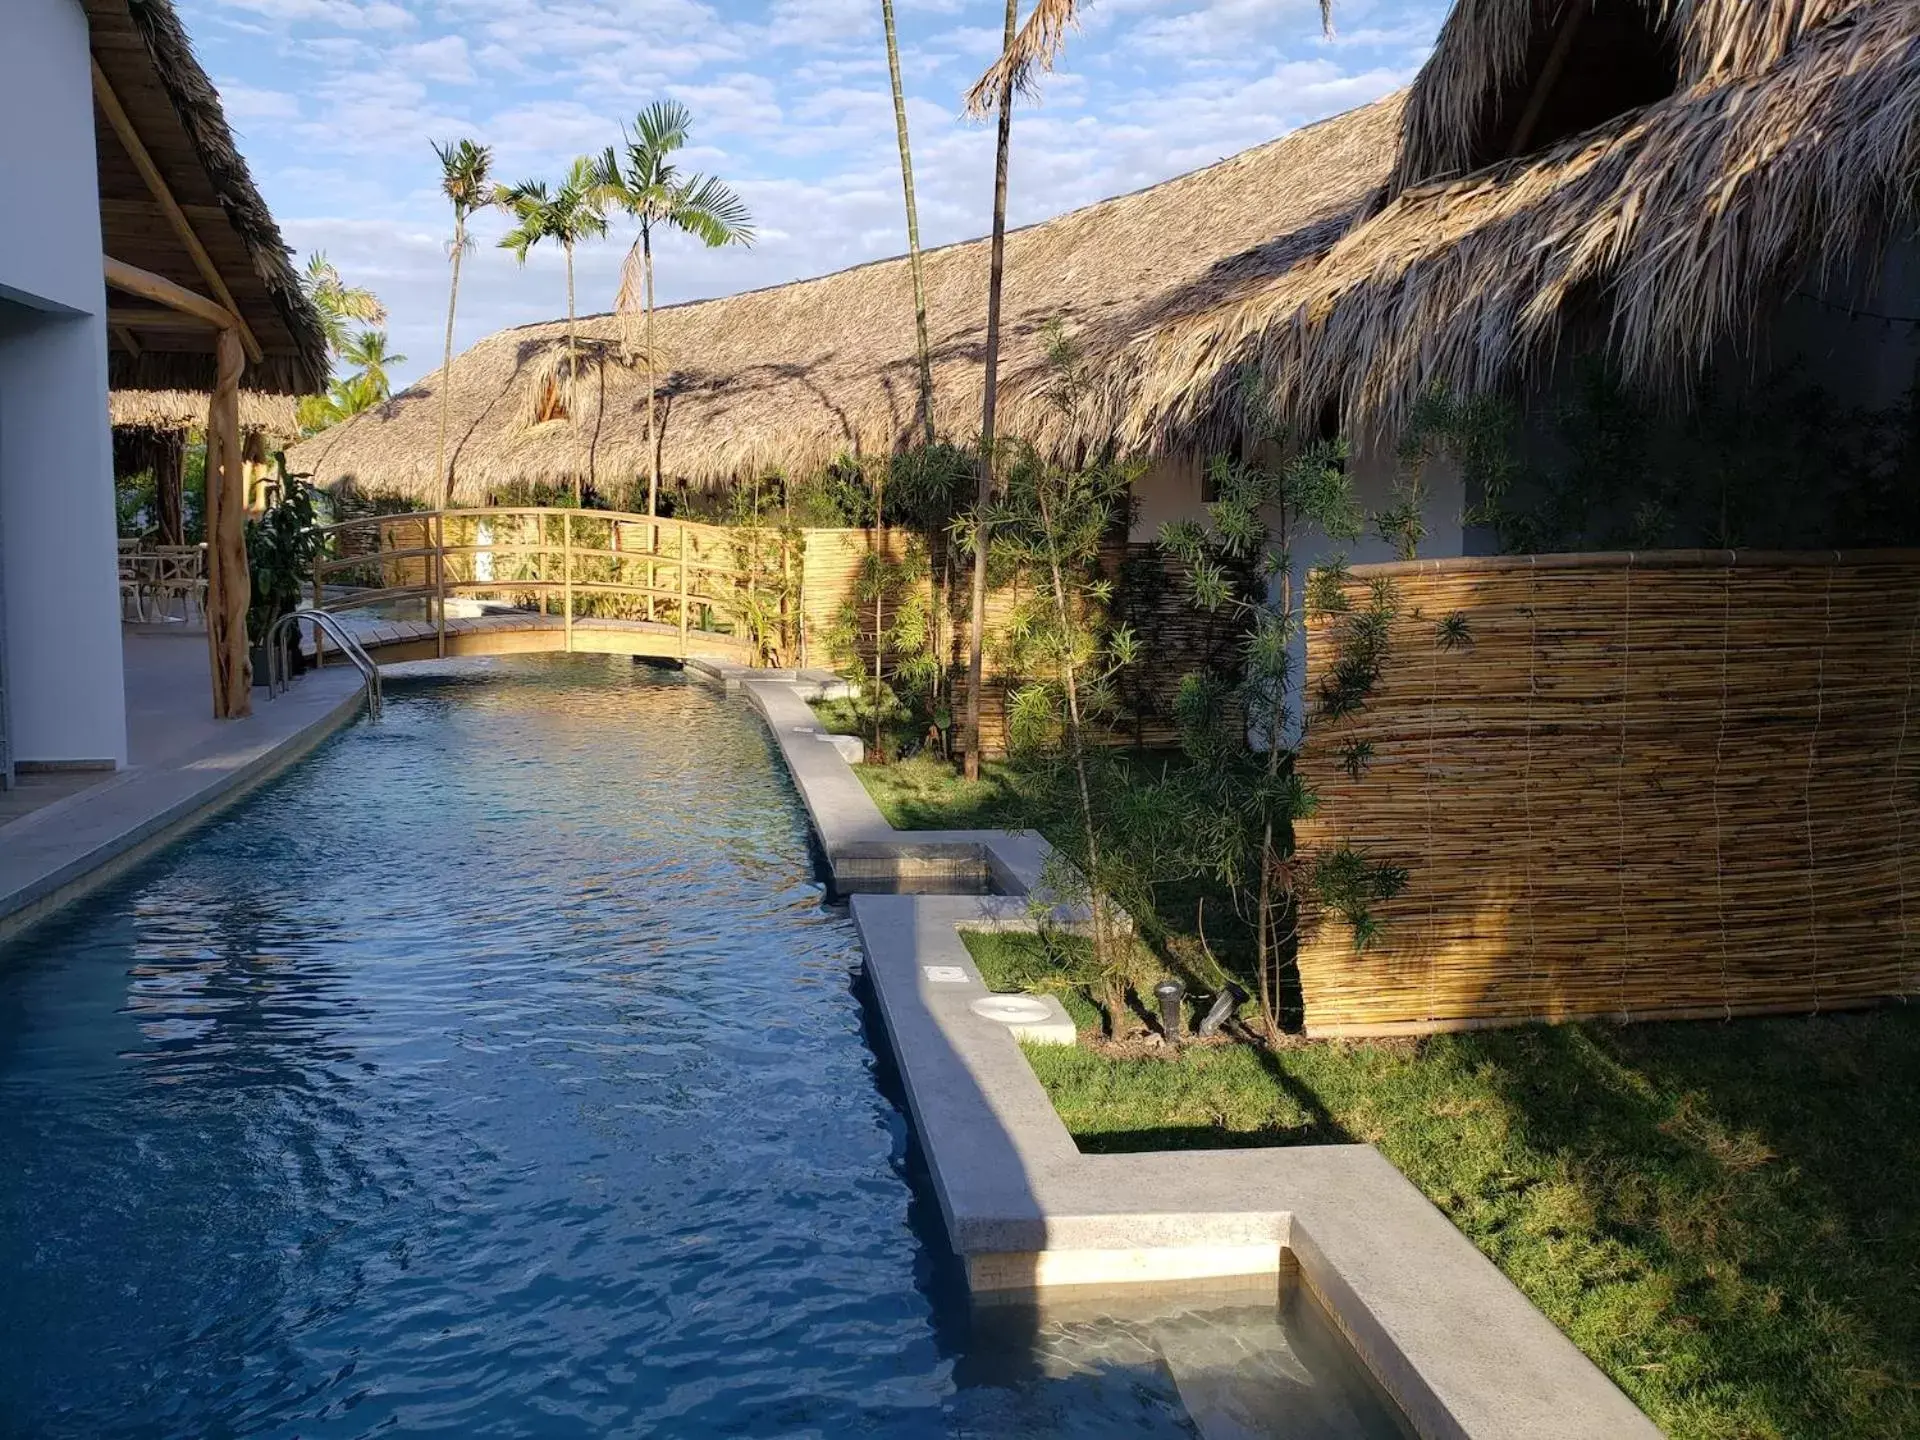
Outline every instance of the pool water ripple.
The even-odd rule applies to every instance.
[[[392,684],[386,722],[360,726],[114,888],[0,952],[0,1434],[42,1436],[684,1435],[688,1436],[1193,1435],[1165,1371],[1139,1361],[979,1360],[944,1244],[911,1187],[906,1125],[879,1086],[856,995],[857,937],[810,876],[803,816],[756,720],[711,692],[623,662],[567,658],[463,664]]]

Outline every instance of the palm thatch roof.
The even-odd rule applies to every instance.
[[[1394,96],[1161,184],[1010,233],[1007,244],[1001,425],[1007,432],[1039,436],[1054,420],[1038,386],[1043,328],[1058,316],[1090,346],[1103,346],[1234,300],[1334,242],[1385,180],[1395,152],[1401,99]],[[885,453],[914,432],[917,390],[911,281],[906,260],[892,258],[816,279],[657,311],[663,475],[708,483],[773,465],[803,471],[848,451]],[[542,421],[566,326],[557,322],[506,330],[483,340],[455,360],[450,433],[456,500],[468,504],[513,481],[564,482],[578,472],[605,489],[647,473],[644,384],[635,319],[602,314],[579,322],[586,357],[571,418]],[[378,408],[322,433],[289,452],[289,464],[325,485],[342,482],[438,500],[434,470],[441,376],[434,373]],[[938,429],[957,439],[975,434],[979,421],[988,243],[978,240],[927,251],[924,257]]]
[[[1488,93],[1511,60],[1509,27],[1548,8],[1522,0],[1462,0],[1407,105],[1406,142],[1382,206],[1328,249],[1219,306],[1134,337],[1101,357],[1104,405],[1087,429],[1137,447],[1169,446],[1231,422],[1233,379],[1254,366],[1286,411],[1307,418],[1338,401],[1348,427],[1395,424],[1429,386],[1475,392],[1544,368],[1563,344],[1605,345],[1629,377],[1683,387],[1718,346],[1741,342],[1793,288],[1843,282],[1872,267],[1891,239],[1912,232],[1920,158],[1920,5],[1903,0],[1653,0],[1693,78],[1672,94],[1526,156],[1438,182],[1407,182],[1454,164],[1474,145],[1474,93]],[[1641,7],[1643,0],[1599,0],[1600,7]]]
[[[201,391],[114,389],[109,396],[109,415],[112,428],[179,434],[207,426],[210,396]],[[295,397],[243,389],[239,398],[240,427],[244,434],[261,434],[274,443],[288,443],[301,434]]]
[[[209,281],[108,114],[108,104],[118,106],[259,345],[263,357],[246,368],[242,384],[261,392],[311,393],[325,384],[327,350],[320,323],[302,290],[275,220],[254,184],[225,120],[217,91],[198,63],[170,0],[83,0],[95,65],[95,124],[104,248],[108,255],[206,295]],[[116,388],[208,390],[214,377],[211,331],[150,310],[110,307],[110,381]]]
[[[1657,98],[1677,88],[1714,85],[1765,71],[1817,29],[1859,8],[1858,0],[1457,0],[1410,94],[1391,192],[1467,172],[1530,148],[1515,132],[1533,101],[1537,112],[1553,104],[1563,109],[1597,101],[1596,86],[1619,93],[1622,66],[1642,65],[1664,70]],[[1557,43],[1564,50],[1560,62],[1551,60]],[[1637,39],[1645,55],[1631,54]]]

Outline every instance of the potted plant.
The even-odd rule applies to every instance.
[[[301,479],[286,476],[282,486],[282,498],[246,525],[246,545],[251,584],[251,597],[247,619],[254,685],[266,685],[268,677],[267,637],[276,620],[300,607],[304,587],[324,542],[317,518],[318,491]],[[292,650],[296,663],[300,654],[297,644]]]

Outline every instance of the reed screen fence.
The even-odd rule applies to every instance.
[[[1397,607],[1381,677],[1362,711],[1310,726],[1301,762],[1322,807],[1300,830],[1303,848],[1320,852],[1343,844],[1410,873],[1406,891],[1377,909],[1384,931],[1364,953],[1337,919],[1305,907],[1298,957],[1311,1034],[1393,1034],[1588,1017],[1628,1020],[1823,1011],[1920,993],[1920,733],[1912,679],[1920,626],[1920,551],[1817,555],[1701,552],[1468,559],[1354,567],[1344,590],[1357,613],[1375,581],[1390,582]],[[1319,614],[1309,621],[1308,695],[1321,693],[1352,613]],[[1450,641],[1443,620],[1464,616],[1468,639]],[[1350,774],[1356,745],[1371,746],[1371,760]]]

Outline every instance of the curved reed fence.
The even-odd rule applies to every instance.
[[[1357,610],[1385,580],[1396,606],[1380,680],[1362,711],[1311,726],[1302,765],[1323,799],[1319,816],[1301,827],[1303,847],[1353,847],[1410,873],[1405,892],[1378,907],[1382,936],[1361,954],[1343,924],[1308,907],[1299,960],[1309,1031],[1319,1034],[1404,1033],[1590,1016],[1628,1020],[1829,1010],[1920,992],[1920,723],[1913,683],[1920,624],[1920,551],[1816,555],[1703,552],[1468,559],[1355,567],[1344,589]],[[1332,613],[1309,622],[1309,695],[1319,694],[1352,617]],[[1350,774],[1355,742],[1371,743],[1371,759]]]

